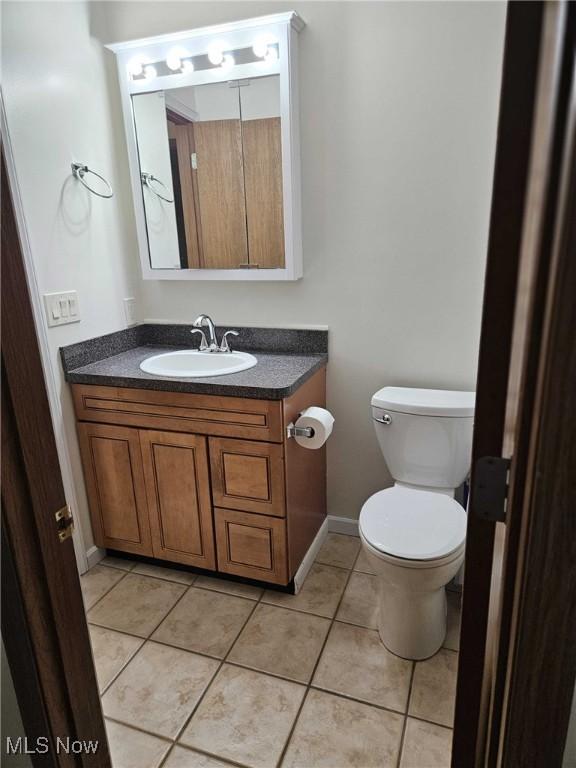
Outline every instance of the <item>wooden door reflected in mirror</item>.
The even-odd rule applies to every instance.
[[[285,267],[281,128],[279,75],[273,75],[134,95],[132,99],[151,268],[206,269],[272,269]]]

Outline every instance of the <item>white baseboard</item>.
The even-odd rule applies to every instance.
[[[325,519],[316,536],[304,557],[294,577],[295,593],[297,594],[301,587],[328,533],[329,529],[328,519]]]
[[[100,548],[95,545],[87,550],[86,554],[88,569],[90,569],[95,566],[98,562],[104,558],[106,553],[105,549]]]
[[[354,536],[359,536],[358,525],[358,520],[356,519],[337,516],[328,515],[327,519],[328,523],[328,529],[330,532],[344,534]]]

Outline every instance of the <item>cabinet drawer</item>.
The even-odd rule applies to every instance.
[[[282,517],[286,515],[283,457],[283,447],[278,445],[231,439],[209,438],[213,501],[215,506]]]
[[[282,442],[282,405],[280,401],[270,401],[245,398],[196,395],[192,394],[77,384],[72,386],[76,414],[79,421],[88,421],[145,428],[210,435],[237,437],[274,442]]]
[[[272,517],[223,509],[214,509],[217,548],[218,570],[222,572],[279,584],[288,583],[287,566],[287,549],[285,521]]]

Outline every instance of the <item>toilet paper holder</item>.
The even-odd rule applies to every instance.
[[[292,421],[287,427],[287,437],[289,438],[302,437],[311,438],[315,436],[315,431],[313,427],[297,427]]]

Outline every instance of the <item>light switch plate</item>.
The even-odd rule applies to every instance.
[[[74,290],[70,291],[44,294],[44,301],[47,321],[49,327],[79,322],[81,319],[77,291]]]
[[[125,317],[127,325],[130,326],[137,324],[136,315],[136,301],[134,297],[129,297],[123,299]]]

